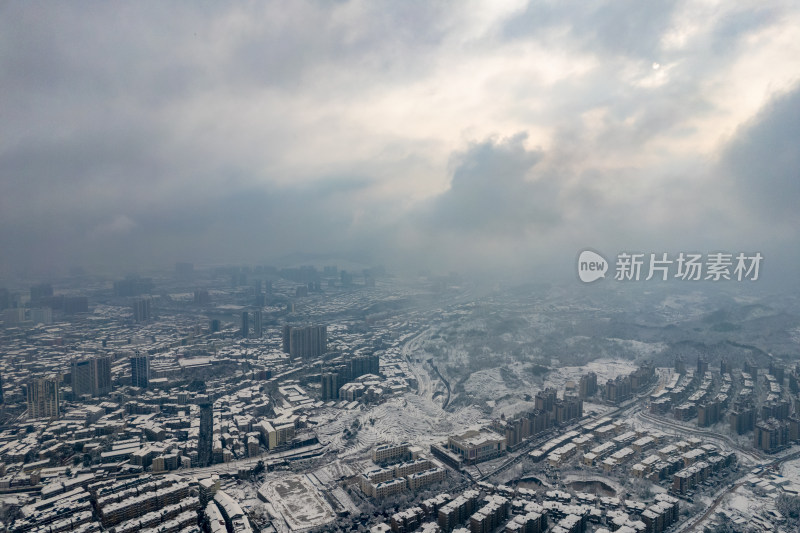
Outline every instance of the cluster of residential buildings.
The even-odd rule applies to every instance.
[[[738,498],[731,501],[731,504],[719,506],[705,527],[705,531],[713,531],[723,525],[734,531],[764,533],[770,532],[787,533],[794,531],[791,524],[787,523],[787,517],[778,508],[778,499],[782,496],[792,498],[800,496],[800,483],[792,475],[782,475],[777,468],[755,467],[744,479],[744,483],[737,491],[737,495],[749,502],[747,506],[737,505],[742,500]]]
[[[787,372],[781,363],[772,360],[766,373],[751,360],[745,360],[741,370],[737,370],[724,358],[720,363],[719,372],[709,370],[708,362],[698,357],[697,369],[686,369],[681,359],[676,362],[676,372],[665,386],[650,397],[650,411],[655,414],[665,415],[671,413],[676,420],[686,422],[694,420],[699,427],[706,427],[721,423],[728,423],[731,432],[740,435],[753,431],[753,447],[768,453],[774,453],[795,442],[800,441],[800,418],[793,414],[792,403],[800,401],[797,368]],[[789,390],[784,387],[788,376]]]
[[[609,417],[604,417],[581,422],[579,429],[565,432],[549,440],[528,455],[535,461],[547,460],[549,467],[558,468],[577,460],[585,468],[598,468],[604,475],[625,476],[648,480],[654,483],[665,485],[678,494],[684,494],[702,483],[710,482],[714,476],[736,465],[736,454],[731,451],[723,451],[711,444],[704,444],[697,438],[678,440],[656,430],[631,430],[625,422]]]
[[[505,436],[506,448],[510,451],[514,450],[527,439],[540,435],[554,428],[567,424],[583,417],[583,397],[565,391],[560,399],[556,390],[552,388],[547,388],[536,393],[534,400],[535,409],[511,420],[500,419],[493,422],[492,429]]]
[[[42,489],[41,499],[22,507],[20,511],[21,517],[10,524],[10,530],[25,532],[97,531],[113,529],[116,533],[149,532],[162,532],[199,533],[198,512],[200,505],[194,480],[185,480],[172,476],[156,478],[147,475],[125,480],[97,480],[93,475],[82,475],[62,483],[53,483]]]
[[[375,447],[372,453],[373,461],[377,466],[362,473],[359,479],[359,486],[363,493],[372,498],[381,499],[407,491],[415,492],[430,485],[444,481],[447,475],[446,468],[438,461],[420,456],[421,449],[406,443],[386,444]],[[378,466],[378,464],[387,465],[389,466]]]
[[[706,448],[696,448],[685,453],[681,456],[684,462],[684,468],[673,474],[671,491],[676,494],[686,494],[702,484],[707,482],[715,475],[736,464],[736,455],[732,452],[718,454],[715,450],[707,451],[713,445],[706,445]]]
[[[252,533],[252,527],[240,504],[233,498],[225,492],[221,490],[216,490],[213,495],[213,499],[207,503],[204,512],[204,523],[208,525],[209,533]]]
[[[453,468],[459,469],[466,465],[471,465],[496,458],[510,451],[515,451],[531,439],[538,437],[556,428],[575,422],[583,417],[583,399],[572,391],[568,394],[566,389],[560,398],[555,388],[547,388],[535,394],[534,409],[512,419],[494,419],[488,429],[471,429],[459,435],[450,436],[445,443],[431,445],[430,449],[434,456]]]
[[[636,500],[624,500],[614,497],[599,497],[593,494],[580,492],[571,493],[559,490],[535,490],[480,482],[476,489],[469,489],[457,495],[442,493],[415,506],[392,515],[390,524],[375,526],[371,531],[377,533],[381,532],[410,533],[414,531],[429,533],[485,533],[499,531],[510,533],[581,533],[591,529],[598,532],[620,531],[624,533],[662,533],[678,522],[680,506],[678,498],[660,492],[648,503]]]
[[[335,354],[333,358],[328,358],[322,363],[323,367],[320,373],[321,397],[323,401],[335,400],[341,398],[352,402],[365,395],[376,399],[382,395],[380,372],[380,355],[375,353],[346,356]]]
[[[270,467],[322,453],[310,416],[325,409],[348,409],[406,391],[414,381],[401,357],[388,357],[384,370],[375,348],[399,334],[381,329],[363,334],[338,325],[332,340],[327,325],[304,326],[304,318],[323,325],[328,316],[352,305],[362,306],[381,301],[386,294],[338,290],[339,283],[327,284],[336,294],[323,298],[319,281],[310,282],[308,292],[297,297],[296,279],[276,278],[264,285],[241,270],[231,275],[229,288],[220,288],[218,280],[184,276],[174,280],[133,277],[86,287],[76,306],[71,293],[61,294],[45,283],[31,288],[29,298],[22,292],[0,291],[0,337],[5,349],[0,364],[0,413],[5,424],[0,431],[0,488],[27,491],[17,498],[22,508],[43,501],[42,511],[26,515],[26,529],[39,527],[96,530],[90,517],[99,515],[95,499],[85,486],[71,488],[62,505],[49,497],[50,487],[80,481],[86,485],[93,480],[155,475],[257,458]],[[138,530],[157,524],[162,531],[183,530],[186,508],[167,502],[172,491],[157,487],[155,504],[171,511],[165,515],[129,516],[133,509],[147,509],[152,502],[146,499],[128,506],[128,496],[115,503],[101,502],[104,523],[138,518]],[[323,402],[319,368],[335,369],[342,362],[349,364],[340,384]],[[445,472],[404,472],[402,477],[412,490],[436,482]],[[306,308],[306,299],[317,303]],[[225,505],[218,510],[225,517]]]
[[[393,319],[374,303],[383,297],[334,291],[323,299],[319,274],[299,268],[262,286],[241,270],[230,273],[230,286],[222,289],[196,279],[175,290],[155,290],[163,282],[131,277],[93,290],[86,306],[43,285],[31,289],[30,302],[21,300],[5,311],[1,340],[10,347],[0,363],[0,403],[6,424],[0,430],[0,489],[19,491],[19,517],[12,527],[21,531],[99,531],[250,532],[252,525],[234,492],[221,489],[214,468],[248,474],[260,460],[266,469],[281,468],[295,460],[320,456],[340,435],[318,431],[344,411],[368,413],[376,404],[418,385],[399,346],[421,326],[407,318]],[[358,474],[358,488],[375,503],[395,495],[428,490],[464,473],[447,471],[505,456],[529,458],[555,469],[577,465],[607,475],[648,479],[683,497],[716,480],[737,463],[735,455],[694,439],[674,440],[658,431],[634,430],[612,417],[583,420],[583,402],[600,394],[607,404],[625,404],[655,381],[654,367],[648,364],[598,387],[597,375],[589,372],[560,392],[548,388],[534,395],[534,409],[517,416],[469,425],[425,451],[408,443],[379,445],[372,449],[373,466]],[[391,516],[391,531],[545,532],[620,531],[624,533],[662,532],[677,521],[678,501],[670,494],[659,494],[649,503],[554,490],[533,490],[464,482],[456,496],[443,493]],[[727,420],[738,434],[754,431],[754,446],[771,453],[799,439],[800,427],[792,414],[792,395],[800,394],[800,371],[772,365],[767,374],[748,361],[740,373],[723,361],[719,374],[699,360],[697,368],[676,372],[665,388],[650,397],[650,410],[707,427]],[[345,323],[336,319],[347,306],[358,309],[359,320]],[[353,286],[353,276],[329,276],[329,287]],[[341,487],[317,479],[315,486],[328,497]],[[380,323],[383,327],[368,331],[365,325]],[[340,504],[332,516],[350,507]],[[367,289],[377,291],[372,277]]]
[[[608,402],[614,404],[619,404],[633,398],[633,396],[652,384],[655,378],[655,367],[651,364],[644,364],[631,373],[608,380],[605,385],[603,392],[603,398]]]
[[[715,445],[705,444],[698,438],[689,438],[668,443],[665,435],[657,431],[635,431],[625,430],[624,424],[615,424],[598,427],[594,437],[605,434],[609,438],[585,452],[582,457],[582,463],[586,466],[599,466],[604,474],[615,474],[629,475],[635,478],[647,479],[657,484],[667,483],[676,494],[684,494],[704,482],[709,481],[711,477],[735,465],[737,460],[735,452],[719,450]],[[634,458],[639,458],[638,462],[627,467]],[[613,431],[612,436],[605,432],[604,428]],[[586,444],[579,443],[582,447]]]

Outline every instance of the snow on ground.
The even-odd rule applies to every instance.
[[[600,416],[607,414],[609,412],[614,410],[614,407],[607,405],[584,401],[583,410],[585,415]]]
[[[601,483],[612,489],[616,494],[618,496],[624,495],[626,491],[624,487],[620,483],[610,476],[606,476],[590,473],[568,474],[564,476],[562,481],[566,485],[573,483],[590,483],[594,482]]]
[[[503,368],[520,381],[512,388],[503,377],[503,373],[498,367],[474,372],[464,384],[465,392],[474,398],[486,400],[488,405],[492,408],[492,417],[496,418],[502,416],[511,417],[530,410],[534,407],[534,402],[522,399],[525,394],[534,396],[542,387],[533,383],[527,371],[529,365],[522,363],[516,363]],[[633,372],[637,367],[632,361],[617,359],[599,359],[582,366],[555,367],[545,378],[544,387],[553,387],[562,392],[566,382],[571,381],[577,383],[583,375],[593,370],[598,376],[598,384],[602,386],[607,380]]]
[[[229,479],[221,485],[221,489],[238,502],[246,514],[251,509],[259,507],[263,504],[257,497],[257,492],[251,483],[234,479]]]
[[[338,450],[338,458],[349,460],[363,456],[374,446],[386,442],[399,442],[408,441],[423,447],[442,441],[445,437],[488,422],[478,407],[463,407],[452,412],[444,411],[437,402],[409,392],[404,395],[392,398],[381,404],[362,409],[351,410],[323,409],[313,419],[318,425],[314,428],[321,443],[329,446],[330,450]],[[346,438],[344,430],[349,429],[356,434],[354,438]]]
[[[354,516],[360,515],[361,511],[358,506],[342,488],[343,487],[335,486],[330,492],[331,496],[336,499],[343,508]]]
[[[519,392],[508,388],[500,372],[500,368],[492,368],[490,369],[482,370],[472,373],[464,384],[464,388],[467,393],[476,398],[483,399],[498,399]]]
[[[350,457],[363,453],[377,444],[388,442],[399,442],[408,441],[420,446],[426,447],[430,444],[442,441],[446,436],[465,431],[468,427],[475,427],[486,421],[479,409],[472,407],[462,408],[452,413],[442,410],[440,406],[433,401],[411,394],[394,398],[372,409],[361,417],[362,424],[355,441],[346,443],[346,448],[340,457]]]
[[[652,356],[663,351],[668,348],[668,344],[659,342],[650,343],[629,339],[607,338],[607,340],[614,342],[633,352],[637,353],[639,357],[645,357]]]
[[[336,515],[324,497],[320,494],[306,475],[298,475],[267,482],[260,489],[274,509],[284,519],[290,530],[295,531],[323,525],[334,520]]]
[[[465,408],[452,413],[445,412],[437,403],[409,393],[401,398],[395,398],[375,408],[369,415],[375,421],[374,425],[366,425],[359,434],[366,433],[371,435],[373,442],[400,442],[408,440],[418,445],[426,446],[456,432],[461,432],[465,426],[475,425],[483,417],[477,408]]]
[[[504,415],[507,418],[512,418],[520,414],[531,411],[535,408],[535,402],[531,401],[527,401],[510,398],[506,398],[499,402],[493,402],[494,405],[486,403],[493,407],[492,418],[499,418]]]
[[[447,356],[444,360],[447,364],[442,366],[448,366],[448,365],[457,367],[469,365],[470,361],[469,352],[461,347],[457,346],[446,346],[445,348]]]
[[[343,463],[342,461],[338,459],[315,471],[314,474],[323,484],[333,484],[340,479],[352,477],[364,470],[362,469],[356,469],[351,465]]]
[[[756,495],[744,485],[732,493],[725,496],[715,511],[718,513],[726,512],[731,517],[732,521],[738,524],[746,523],[751,518],[764,512],[768,509],[775,506],[771,499]]]
[[[582,366],[568,366],[555,369],[548,374],[545,383],[545,387],[553,387],[559,390],[563,390],[564,386],[567,381],[579,382],[581,376],[591,371],[597,374],[598,386],[602,386],[607,380],[612,379],[620,375],[625,375],[630,373],[637,369],[636,364],[632,361],[616,359],[599,359]]]
[[[796,459],[794,460],[785,462],[781,466],[781,474],[788,479],[792,480],[796,484],[800,485],[800,459]]]

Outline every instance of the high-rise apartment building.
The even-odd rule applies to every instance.
[[[755,408],[751,406],[752,407],[742,407],[731,411],[729,415],[730,429],[740,435],[745,433],[754,429],[757,417]]]
[[[154,285],[151,278],[140,278],[137,276],[129,276],[126,279],[114,282],[114,293],[116,296],[125,297],[137,296],[142,294],[146,294],[153,290]]]
[[[135,322],[148,322],[152,317],[152,300],[149,298],[136,298],[133,303],[133,314]]]
[[[198,466],[202,467],[211,466],[213,457],[213,408],[210,402],[200,403],[200,425],[198,437]]]
[[[282,331],[282,351],[287,354],[290,353],[290,338],[291,334],[292,326],[288,324],[284,324]]]
[[[379,355],[374,353],[367,355],[361,355],[352,357],[347,363],[349,367],[349,379],[354,380],[363,375],[369,374],[380,375],[380,370]]]
[[[754,434],[754,447],[771,454],[789,444],[789,424],[784,421],[779,421],[772,418],[767,420],[762,420],[755,425]]]
[[[253,312],[253,333],[256,338],[261,338],[263,334],[263,316],[261,310],[257,310]]]
[[[69,314],[84,313],[88,312],[88,298],[85,296],[72,296],[63,298],[63,309],[64,313]]]
[[[136,387],[147,388],[149,381],[149,357],[145,354],[141,354],[137,351],[130,359],[131,367],[131,384]]]
[[[321,400],[326,401],[338,398],[338,392],[339,388],[338,379],[338,373],[326,372],[321,374]]]
[[[283,349],[286,353],[289,353],[291,358],[302,358],[306,359],[320,356],[327,352],[327,327],[323,325],[299,327],[285,325],[283,329],[283,337],[282,341]]]
[[[59,386],[60,376],[50,376],[50,377],[34,379],[29,382],[27,388],[28,419],[37,419],[44,418],[57,419],[59,416],[60,395]]]
[[[248,338],[249,334],[249,315],[247,311],[242,311],[241,330],[241,334],[242,338]]]
[[[111,364],[112,358],[109,356],[73,361],[71,368],[73,396],[79,398],[84,395],[101,396],[108,394],[111,390]]]
[[[585,399],[594,396],[597,392],[598,388],[597,379],[597,375],[593,372],[589,372],[581,377],[579,384],[579,394],[580,398]]]
[[[193,294],[194,304],[202,306],[208,305],[212,302],[208,290],[199,289],[195,290]]]

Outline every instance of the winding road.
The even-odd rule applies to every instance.
[[[723,443],[735,451],[742,456],[746,457],[754,463],[758,463],[765,460],[766,456],[757,451],[750,448],[743,448],[730,437],[712,431],[690,426],[673,421],[663,417],[640,411],[636,415],[640,420],[653,425],[659,428],[667,428],[681,434],[692,435],[700,437],[717,444]]]
[[[432,358],[427,361],[431,366],[439,378],[444,384],[446,388],[447,392],[447,396],[445,400],[442,405],[442,409],[446,409],[451,397],[451,390],[449,382],[442,375],[439,371],[437,366],[433,362]]]

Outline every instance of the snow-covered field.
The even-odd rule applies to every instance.
[[[748,523],[757,517],[761,524],[769,524],[771,520],[770,513],[775,511],[775,494],[769,495],[756,495],[746,486],[742,486],[732,493],[726,496],[717,508],[715,513],[716,521],[733,524],[739,531],[745,530]]]
[[[335,512],[306,475],[297,475],[277,480],[271,480],[262,485],[260,490],[267,498],[272,507],[285,521],[292,532],[320,526],[335,520]]]
[[[321,424],[315,429],[321,442],[339,450],[338,457],[342,459],[351,459],[364,456],[373,446],[380,443],[408,441],[423,447],[441,441],[449,435],[462,432],[471,427],[475,427],[487,422],[480,410],[474,407],[465,407],[452,412],[444,411],[437,402],[409,393],[389,400],[368,410],[341,411],[328,422]],[[345,439],[343,433],[346,428],[351,428],[355,419],[361,424],[354,439]]]
[[[371,441],[370,445],[379,442],[395,442],[410,441],[421,446],[426,446],[456,432],[461,432],[467,427],[476,426],[480,422],[484,422],[482,413],[476,408],[470,407],[460,409],[452,413],[444,411],[437,403],[412,394],[408,394],[403,397],[393,399],[375,408],[369,415],[375,421],[374,425],[365,425],[359,433],[359,439]]]
[[[794,460],[785,462],[781,466],[781,474],[788,479],[790,479],[794,484],[800,485],[800,459],[796,459]]]
[[[500,368],[493,368],[479,371],[472,373],[464,384],[465,391],[471,396],[478,399],[491,400],[496,400],[512,394],[525,392],[526,391],[513,390],[508,387],[500,372]]]

